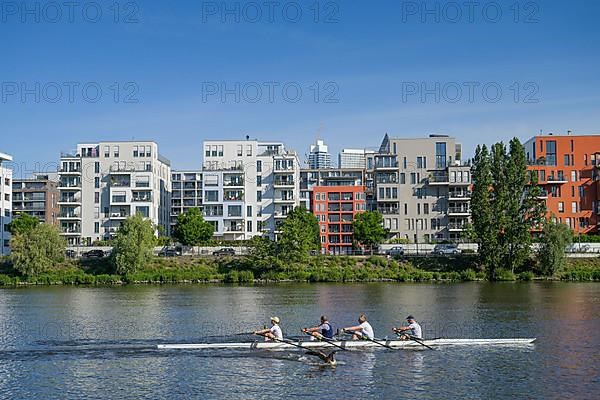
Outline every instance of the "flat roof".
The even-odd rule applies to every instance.
[[[13,157],[5,153],[0,152],[0,161],[12,161],[13,159]]]

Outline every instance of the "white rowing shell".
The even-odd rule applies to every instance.
[[[256,342],[234,343],[211,343],[189,344],[161,344],[157,345],[157,349],[270,349],[274,350],[287,349],[293,349],[298,347],[291,344],[278,342],[274,342],[254,341]],[[533,343],[537,339],[533,338],[511,338],[507,339],[445,339],[425,340],[421,342],[431,347],[462,345],[478,345],[511,346],[528,345]],[[375,347],[386,348],[375,343],[368,341],[334,341],[333,343],[344,348],[352,349],[355,348],[370,348]],[[407,341],[393,340],[378,340],[378,342],[394,348],[424,348],[424,346],[412,340]],[[327,342],[313,341],[293,341],[294,344],[307,348],[323,348],[334,347]]]

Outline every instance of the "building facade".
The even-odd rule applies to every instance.
[[[308,157],[308,169],[326,169],[331,168],[331,155],[328,150],[328,146],[324,142],[323,140],[318,139],[315,144],[310,145]]]
[[[0,152],[0,256],[7,256],[10,252],[10,238],[9,225],[12,219],[12,170],[7,167],[7,163],[12,161],[12,156]]]
[[[61,231],[71,245],[88,245],[97,240],[110,239],[115,235],[120,225],[127,217],[139,213],[150,220],[157,227],[156,234],[160,231],[169,235],[171,175],[170,162],[159,154],[157,143],[149,141],[81,143],[74,152],[61,153],[58,188],[60,195],[58,201],[60,209],[58,220]]]
[[[460,240],[470,216],[470,166],[461,164],[462,153],[460,144],[456,143],[455,139],[444,135],[431,135],[426,138],[391,138],[386,134],[378,151],[366,164],[372,164],[373,184],[373,208],[382,213],[384,218],[384,227],[388,230],[390,238],[406,239],[411,242],[432,242],[448,240]]]
[[[598,182],[600,178],[600,135],[557,135],[550,134],[534,136],[524,144],[527,159],[529,164],[528,169],[537,176],[538,181],[543,190],[542,200],[546,202],[549,214],[559,222],[566,224],[576,233],[589,234],[598,234],[598,230],[600,207],[600,186]]]
[[[297,153],[286,149],[281,142],[265,142],[248,140],[212,141],[204,141],[203,184],[203,211],[206,220],[214,225],[216,238],[227,240],[246,240],[258,235],[266,235],[276,240],[279,233],[279,225],[287,216],[288,212],[300,204],[299,193],[300,163]]]
[[[343,149],[338,155],[338,168],[366,168],[367,166],[364,149]]]
[[[192,208],[197,208],[202,210],[202,171],[189,171],[173,171],[171,180],[172,184],[171,197],[171,217],[170,224],[172,233],[176,224],[178,215],[182,214]]]
[[[34,178],[28,179],[14,179],[12,187],[13,189],[13,217],[24,213],[37,218],[42,222],[53,225],[58,225],[59,209],[58,205],[59,193],[56,181],[49,179],[48,175],[38,174]]]
[[[311,193],[311,208],[319,223],[322,251],[328,254],[352,254],[353,248],[353,221],[356,214],[362,212],[366,211],[366,203],[365,186],[313,186]]]

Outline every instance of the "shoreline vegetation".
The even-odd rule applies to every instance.
[[[10,287],[44,285],[116,285],[139,284],[168,284],[185,283],[189,284],[218,283],[238,284],[296,282],[328,282],[347,283],[370,282],[425,282],[434,283],[480,281],[487,281],[485,271],[478,267],[477,258],[469,254],[450,257],[408,257],[401,259],[392,259],[381,256],[359,257],[335,256],[315,256],[304,262],[291,262],[275,258],[270,265],[256,266],[249,257],[195,257],[187,256],[167,258],[154,257],[147,265],[133,273],[116,274],[108,258],[91,260],[68,260],[56,265],[46,272],[30,277],[21,275],[13,269],[8,261],[0,262],[0,287]],[[600,281],[600,257],[569,259],[563,269],[550,276],[537,276],[529,270],[513,273],[509,270],[502,270],[494,281]]]

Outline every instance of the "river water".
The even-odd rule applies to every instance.
[[[144,286],[89,288],[81,287],[54,287],[0,290],[0,399],[116,398],[135,399],[223,398],[232,399],[289,398],[311,396],[322,399],[356,398],[367,399],[420,398],[502,399],[525,398],[548,399],[600,399],[600,284],[540,283],[378,284],[297,284],[262,286]],[[454,347],[431,351],[375,349],[337,353],[338,367],[323,367],[313,358],[299,351],[157,350],[155,344],[253,340],[246,336],[226,336],[263,326],[273,314],[281,318],[285,336],[300,336],[299,328],[318,322],[318,317],[325,312],[337,328],[354,324],[359,313],[366,313],[378,337],[392,336],[390,328],[411,313],[420,320],[426,337],[538,337],[534,346],[510,347]]]

